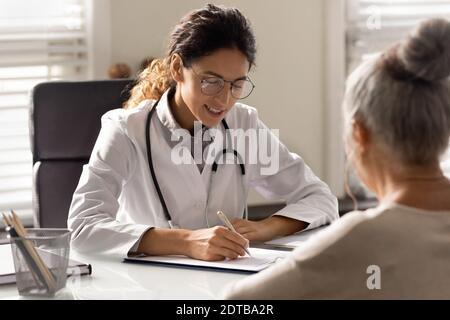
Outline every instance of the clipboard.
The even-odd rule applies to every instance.
[[[330,225],[325,225],[312,229],[300,232],[296,234],[291,235],[279,238],[264,242],[263,244],[265,248],[273,248],[283,250],[293,250],[300,246],[307,241],[312,237],[326,229]]]
[[[211,261],[205,261],[193,259],[185,256],[172,255],[164,256],[146,256],[144,255],[132,256],[124,258],[124,262],[146,263],[171,267],[200,268],[214,269],[224,271],[238,271],[242,272],[255,273],[265,269],[285,258],[289,253],[284,251],[272,250],[257,248],[249,248],[252,256],[241,257],[235,260]]]

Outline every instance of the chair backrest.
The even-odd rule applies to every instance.
[[[78,183],[83,165],[88,162],[101,126],[100,120],[102,115],[111,109],[120,108],[129,95],[129,90],[133,80],[107,80],[103,81],[59,82],[49,82],[38,84],[32,91],[32,105],[30,111],[30,134],[33,157],[33,195],[34,221],[35,227],[51,228],[56,227],[67,227],[68,212],[74,191]]]

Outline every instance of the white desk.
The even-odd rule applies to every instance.
[[[224,286],[231,282],[247,276],[249,274],[217,271],[206,269],[195,269],[179,268],[136,263],[123,263],[120,258],[114,259],[113,258],[86,256],[75,253],[70,257],[82,262],[91,263],[93,270],[92,276],[85,275],[80,277],[68,278],[66,288],[57,294],[54,299],[172,299],[181,299],[185,300],[192,299],[218,299]],[[18,295],[16,284],[0,286],[0,299],[30,299],[30,297],[22,297]]]
[[[151,300],[160,299],[175,300],[220,299],[223,289],[230,283],[250,275],[247,273],[229,272],[206,269],[193,269],[178,267],[159,266],[154,264],[124,263],[120,258],[89,256],[72,252],[70,257],[81,262],[92,264],[93,274],[68,278],[66,288],[59,292],[55,299],[144,299]],[[0,299],[34,299],[31,297],[25,297],[19,296],[15,284],[10,285],[0,285]],[[307,232],[311,236],[316,232]],[[300,234],[303,240],[306,234]]]

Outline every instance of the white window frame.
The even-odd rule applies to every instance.
[[[87,16],[87,23],[88,43],[89,53],[91,57],[91,64],[89,70],[89,79],[93,80],[108,79],[107,72],[112,60],[112,43],[111,39],[112,35],[111,12],[111,0],[86,0]]]
[[[346,71],[345,29],[346,25],[345,8],[345,0],[325,0],[325,72],[325,118],[325,178],[331,190],[336,196],[340,198],[345,196],[344,180],[345,164],[345,158],[344,145],[342,137],[342,122],[341,103],[343,98],[345,85]]]

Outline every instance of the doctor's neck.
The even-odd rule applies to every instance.
[[[179,90],[174,90],[175,92],[170,95],[168,100],[170,109],[174,118],[180,126],[180,127],[189,131],[192,136],[194,133],[194,121],[198,121],[192,113],[184,101]]]

